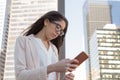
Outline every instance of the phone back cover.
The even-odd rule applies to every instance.
[[[79,65],[83,62],[88,58],[88,56],[85,52],[81,52],[80,54],[75,57],[75,60],[76,58],[79,62],[78,65]]]

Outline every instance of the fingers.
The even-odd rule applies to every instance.
[[[74,69],[78,67],[77,63],[78,64],[79,63],[78,60],[74,59],[70,60],[71,59],[66,59],[66,63],[65,70],[67,72],[73,72],[71,71],[76,70]],[[72,64],[73,63],[75,64]]]
[[[64,59],[60,61],[55,64],[56,68],[55,66],[55,71],[60,72],[66,71],[66,72],[70,71],[69,72],[73,71],[76,67],[78,67],[77,63],[79,62],[75,59],[72,60],[68,59]],[[76,64],[71,64],[74,62]]]
[[[66,70],[66,72],[71,72],[75,69],[67,67]]]
[[[73,80],[74,79],[74,75],[71,73],[70,73],[66,75],[65,76],[64,80]]]
[[[70,72],[74,70],[75,70],[76,66],[77,67],[79,66],[76,64],[72,64],[68,63],[67,65],[66,63],[66,72]]]
[[[73,64],[78,64],[80,62],[76,59],[72,59],[71,61],[70,59],[70,63]]]
[[[66,62],[71,63],[73,63],[78,64],[80,62],[76,59],[71,59],[73,60],[67,59],[66,58]]]

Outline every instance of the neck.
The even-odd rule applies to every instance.
[[[49,41],[46,36],[44,31],[42,30],[36,34],[35,37],[39,38],[44,42],[49,42]]]
[[[44,32],[41,31],[34,36],[38,38],[40,39],[41,39],[41,40],[47,49],[49,48],[49,41],[46,37],[44,33]]]

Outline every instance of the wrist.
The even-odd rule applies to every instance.
[[[52,73],[50,72],[55,72],[55,65],[53,64],[49,65],[47,67],[47,74]]]

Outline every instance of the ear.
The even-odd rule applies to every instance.
[[[47,26],[48,25],[50,21],[47,19],[44,20],[44,25]]]

